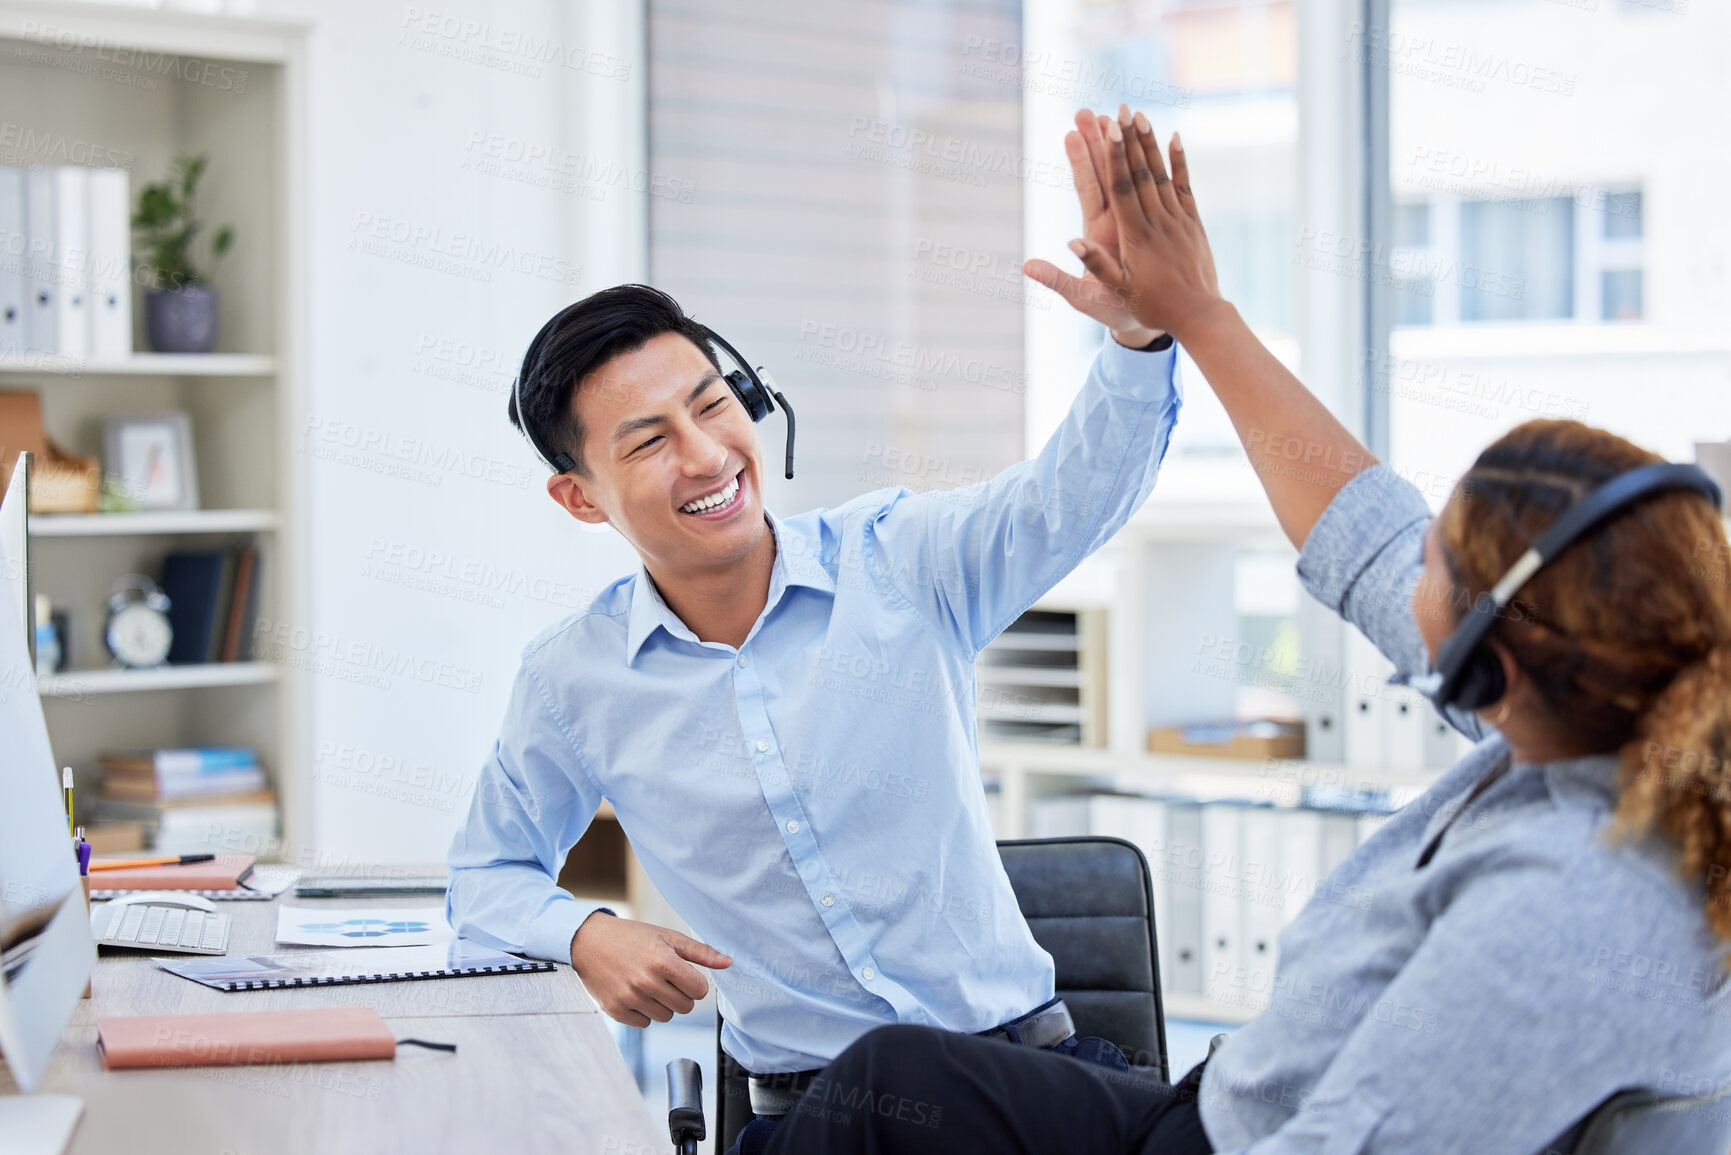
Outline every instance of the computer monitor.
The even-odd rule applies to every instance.
[[[83,993],[97,956],[43,711],[35,687],[35,672],[16,598],[0,597],[0,1047],[15,1083],[27,1093],[39,1087],[52,1054]],[[64,1097],[0,1095],[0,1136],[29,1143],[57,1130],[67,1134],[77,1117],[77,1100]],[[11,581],[28,579],[24,567],[11,562],[9,535],[0,536],[0,571]],[[10,507],[23,490],[14,483],[0,512],[0,523],[19,512]]]
[[[35,657],[34,621],[28,534],[28,496],[33,457],[29,452],[20,452],[0,503],[0,548],[10,561],[0,569],[0,588],[4,588],[6,600],[15,601],[25,632],[26,642],[31,658]]]

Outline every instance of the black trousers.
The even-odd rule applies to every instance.
[[[866,1155],[948,1155],[972,1151],[1046,1155],[1213,1155],[1195,1107],[1201,1067],[1174,1087],[1134,1073],[1118,1073],[1065,1056],[926,1027],[888,1026],[868,1033],[842,1053],[817,1079],[777,1130],[768,1155],[810,1155],[833,1152]]]

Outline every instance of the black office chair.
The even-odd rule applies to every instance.
[[[1646,1090],[1628,1090],[1609,1097],[1598,1109],[1547,1148],[1545,1155],[1652,1155],[1660,1152],[1696,1155],[1724,1155],[1731,1150],[1731,1107],[1727,1101],[1731,1086],[1699,1096],[1665,1096]]]
[[[1070,1006],[1078,1035],[1105,1037],[1121,1048],[1134,1068],[1170,1083],[1148,863],[1135,845],[1114,838],[1073,837],[999,842],[1000,857],[1036,941],[1054,957],[1056,993]],[[1652,1155],[1657,1152],[1721,1155],[1731,1151],[1731,1090],[1730,1086],[1705,1096],[1664,1096],[1636,1089],[1612,1096],[1547,1147],[1544,1155]],[[693,1155],[705,1132],[699,1068],[691,1059],[678,1059],[668,1063],[669,1123],[676,1151]],[[717,1153],[729,1150],[751,1117],[746,1072],[721,1049],[717,1022]]]
[[[1073,837],[999,842],[998,850],[1019,906],[1037,942],[1054,957],[1056,994],[1069,1005],[1079,1036],[1099,1036],[1119,1046],[1131,1064],[1153,1078],[1170,1081],[1159,981],[1150,871],[1145,857],[1133,844],[1115,838]],[[669,1124],[676,1151],[693,1151],[704,1134],[700,1076],[695,1061],[681,1058],[668,1064]],[[748,1079],[743,1068],[721,1049],[718,1016],[716,1152],[728,1151],[750,1118]]]

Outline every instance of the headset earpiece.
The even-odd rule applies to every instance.
[[[724,379],[753,422],[760,422],[772,412],[775,407],[767,389],[758,381],[738,369],[725,375]]]
[[[1487,645],[1481,645],[1466,660],[1454,698],[1454,705],[1463,710],[1474,711],[1486,708],[1501,700],[1507,692],[1506,676],[1499,655]]]

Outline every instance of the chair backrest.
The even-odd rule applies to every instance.
[[[1069,1005],[1079,1035],[1105,1038],[1123,1050],[1133,1066],[1157,1070],[1162,1081],[1170,1082],[1159,980],[1150,869],[1141,851],[1129,842],[1114,838],[1087,836],[998,842],[1000,857],[1021,910],[1037,942],[1054,958],[1056,994]],[[727,1151],[751,1117],[747,1081],[743,1069],[721,1050],[718,1015],[716,1151]]]
[[[1035,938],[1054,960],[1056,994],[1069,1005],[1079,1035],[1103,1037],[1123,1050],[1133,1066],[1157,1070],[1162,1080],[1170,1082],[1149,866],[1141,851],[1129,842],[1114,838],[1088,836],[999,842],[999,853],[1021,909]]]
[[[1666,1152],[1725,1155],[1731,1147],[1731,1086],[1706,1095],[1669,1097],[1647,1090],[1629,1090],[1610,1097],[1586,1120],[1574,1145],[1556,1148],[1571,1155],[1649,1155]]]

